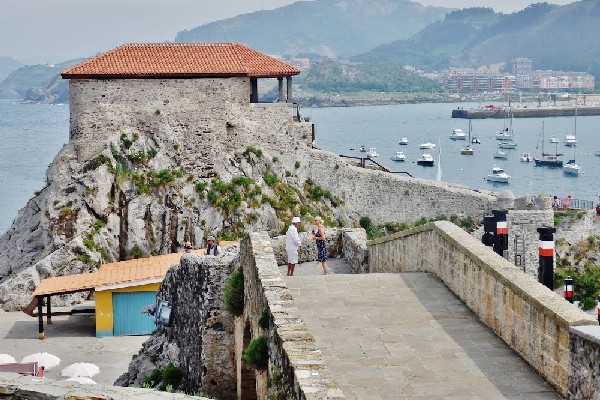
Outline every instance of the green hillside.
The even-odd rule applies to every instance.
[[[439,7],[425,7],[418,3],[405,0],[317,0],[313,1],[301,1],[273,10],[245,14],[232,18],[207,24],[190,30],[186,30],[178,33],[175,42],[240,42],[265,53],[278,55],[285,54],[315,53],[332,57],[356,54],[366,51],[378,45],[396,39],[408,38],[435,20],[441,20],[450,9]]]
[[[507,62],[516,57],[532,58],[534,69],[546,69],[589,72],[600,77],[600,43],[597,39],[600,34],[600,2],[596,0],[585,0],[562,6],[551,5],[547,3],[534,4],[519,12],[511,14],[494,13],[492,9],[478,8],[466,9],[449,13],[443,21],[433,23],[409,39],[396,41],[376,47],[370,51],[350,58],[354,61],[388,60],[430,70],[454,67],[472,67]]]

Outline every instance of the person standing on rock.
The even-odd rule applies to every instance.
[[[207,241],[206,255],[212,255],[216,256],[220,254],[218,247],[215,243],[215,239],[214,236],[208,236]]]
[[[187,241],[183,245],[185,253],[190,253],[192,248],[192,246],[191,242]]]
[[[293,276],[294,272],[295,266],[298,262],[298,250],[300,246],[301,242],[297,228],[300,224],[301,221],[299,217],[293,217],[290,225],[286,233],[286,248],[288,263],[287,276]]]
[[[315,228],[313,231],[313,236],[316,241],[317,249],[317,260],[321,263],[323,270],[323,275],[328,274],[328,270],[326,261],[327,257],[326,239],[323,225],[323,221],[319,216],[314,219],[315,224]]]

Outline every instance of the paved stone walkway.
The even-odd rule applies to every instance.
[[[434,276],[423,273],[406,273],[402,274],[367,274],[363,275],[331,274],[327,276],[310,276],[302,274],[285,278],[300,312],[322,351],[326,361],[347,399],[375,400],[402,399],[487,399],[562,399],[547,383],[490,330],[478,321],[477,317]],[[303,273],[308,274],[309,268],[305,268]]]

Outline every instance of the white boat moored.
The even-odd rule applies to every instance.
[[[574,159],[570,160],[568,160],[563,166],[563,171],[565,174],[574,175],[578,176],[580,172],[581,168],[581,166],[577,164],[576,163]]]
[[[424,152],[421,158],[417,160],[417,164],[419,165],[428,166],[432,166],[434,165],[434,161],[433,157],[429,154]]]
[[[505,169],[495,166],[492,169],[492,174],[488,175],[485,179],[488,181],[500,183],[508,183],[510,178],[510,176],[503,170]]]
[[[404,153],[400,151],[397,151],[391,158],[391,160],[396,161],[405,161],[406,157]]]
[[[530,153],[526,152],[523,152],[520,157],[520,161],[525,162],[533,162],[533,158]]]
[[[422,143],[419,145],[419,149],[432,149],[436,147],[436,144],[433,143],[429,141]]]
[[[464,131],[460,128],[455,128],[450,136],[450,139],[455,140],[464,140],[466,139],[466,135]]]
[[[369,148],[368,152],[367,150],[367,155],[369,158],[378,157],[379,155],[379,154],[376,149],[377,148],[371,147],[373,148]]]
[[[508,159],[508,153],[507,153],[501,149],[499,149],[493,154],[493,158],[500,159]]]
[[[408,145],[408,139],[406,137],[402,137],[399,142],[399,145]]]

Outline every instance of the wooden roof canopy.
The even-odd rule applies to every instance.
[[[287,77],[299,74],[300,70],[280,60],[276,59],[237,43],[135,43],[123,45],[66,69],[61,75],[64,79],[125,79],[130,78],[137,79],[184,78],[223,77],[246,76],[256,78],[272,78]]]

